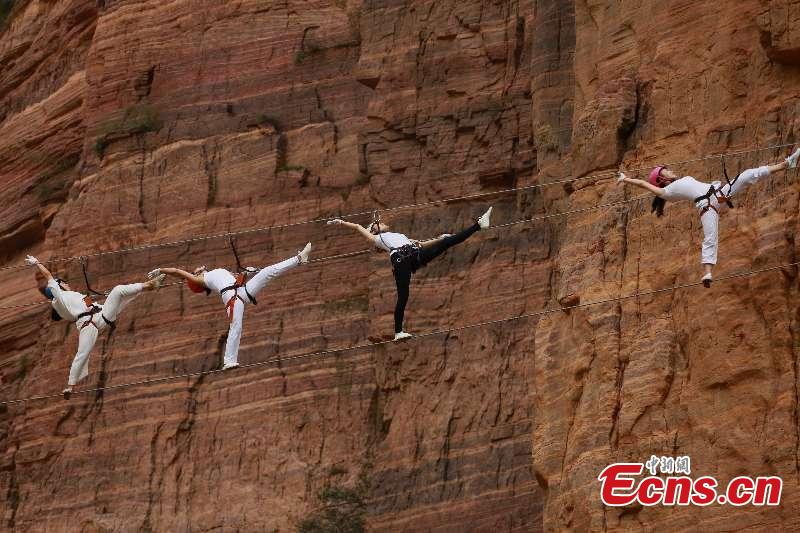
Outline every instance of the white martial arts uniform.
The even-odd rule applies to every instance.
[[[670,201],[688,200],[693,202],[697,198],[706,194],[712,185],[727,197],[731,198],[745,188],[770,174],[768,167],[764,166],[746,170],[734,180],[732,188],[728,183],[721,185],[720,181],[715,181],[711,184],[701,182],[690,176],[686,176],[675,181],[664,187],[664,199]],[[701,220],[704,234],[704,238],[701,249],[701,264],[717,264],[719,231],[719,213],[720,203],[715,195],[708,200],[703,199],[695,204],[698,212],[702,213]],[[712,208],[702,211],[710,204]]]
[[[232,289],[221,293],[222,289],[235,284],[236,280],[232,273],[224,269],[215,269],[204,273],[203,279],[207,288],[221,295],[223,303],[226,307],[230,304],[232,308],[229,312],[230,325],[224,355],[224,366],[234,365],[238,363],[238,352],[241,338],[243,318],[245,303],[250,303],[247,293],[255,297],[270,281],[286,272],[300,263],[299,257],[295,256],[282,262],[263,268],[245,283],[245,287],[238,288],[235,295]]]
[[[107,320],[114,323],[123,309],[137,296],[143,291],[143,284],[139,283],[115,286],[111,291],[103,304],[94,304],[102,310],[91,316],[77,317],[90,309],[85,302],[85,296],[77,292],[62,290],[56,281],[51,279],[46,286],[50,288],[53,298],[50,303],[62,319],[74,321],[79,333],[78,348],[70,370],[68,383],[71,387],[88,375],[88,361],[90,353],[98,337],[100,331],[104,330],[108,325]]]

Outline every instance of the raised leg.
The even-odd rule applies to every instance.
[[[109,294],[103,305],[103,316],[112,322],[117,320],[119,313],[137,297],[144,289],[144,284],[140,283],[133,283],[135,284],[119,285],[115,286]]]
[[[262,269],[246,283],[247,290],[251,295],[255,296],[271,281],[277,277],[287,272],[291,269],[300,264],[300,259],[296,256],[293,257],[276,264],[265,267]]]
[[[434,243],[422,248],[419,255],[420,259],[420,266],[424,266],[432,260],[441,255],[450,248],[463,242],[475,233],[481,229],[477,222],[471,226],[454,235],[449,236]]]
[[[749,186],[758,182],[762,178],[769,176],[771,173],[771,167],[765,166],[761,166],[761,167],[745,170],[736,178],[731,188],[727,184],[723,185],[723,193],[729,196],[734,196]]]

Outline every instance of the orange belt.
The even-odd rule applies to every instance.
[[[244,299],[242,298],[235,291],[234,295],[230,298],[226,304],[226,309],[230,323],[233,319],[234,309],[235,303],[237,299],[243,301],[241,302],[246,303]]]
[[[719,214],[719,210],[711,204],[711,198],[713,197],[717,199],[718,203],[723,204],[728,204],[729,208],[733,208],[733,205],[729,197],[722,193],[721,188],[718,190],[712,185],[709,190],[705,195],[695,198],[695,203],[706,199],[708,205],[702,208],[700,212],[700,218],[710,209],[712,209]],[[729,180],[729,185],[733,185]]]
[[[235,284],[231,286],[222,289],[221,293],[230,290],[234,290],[234,295],[226,302],[226,309],[230,323],[233,319],[234,309],[235,303],[237,299],[241,300],[244,305],[246,302],[242,297],[238,295],[238,288],[245,286],[245,277],[243,273],[239,273],[235,279]],[[254,304],[256,303],[254,298],[250,297],[248,292],[248,296]],[[244,291],[247,291],[246,287]]]

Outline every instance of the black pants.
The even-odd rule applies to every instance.
[[[424,266],[453,246],[463,242],[481,228],[476,224],[456,234],[429,245],[425,246],[411,254],[405,254],[401,251],[395,252],[391,257],[394,276],[397,288],[397,300],[394,313],[395,333],[403,332],[403,325],[405,308],[409,298],[409,290],[412,274],[418,269]]]

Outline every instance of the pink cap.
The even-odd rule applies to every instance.
[[[649,176],[649,181],[652,185],[659,186],[659,180],[661,172],[665,167],[663,166],[656,166],[651,172]]]

